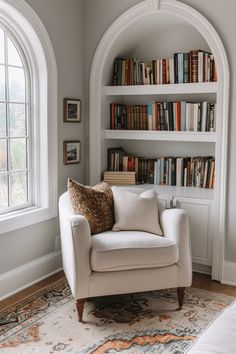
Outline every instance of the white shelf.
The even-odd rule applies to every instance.
[[[104,87],[104,91],[105,95],[109,96],[132,95],[157,95],[180,94],[192,94],[213,93],[217,93],[217,82],[208,82],[204,83],[196,83],[174,84],[152,85],[141,85],[119,86],[108,86]]]
[[[178,141],[195,142],[199,142],[216,143],[216,132],[189,132],[181,131],[177,132],[169,131],[153,131],[149,130],[145,131],[141,130],[104,130],[104,139],[134,140],[138,140],[161,141]]]
[[[201,188],[195,187],[185,187],[167,186],[151,184],[139,184],[141,185],[127,186],[118,186],[122,188],[122,187],[127,188],[127,187],[134,188],[142,188],[146,190],[155,190],[157,194],[161,197],[161,196],[166,197],[170,196],[171,198],[174,194],[175,197],[182,197],[198,199],[208,200],[210,201],[214,199],[214,189]]]

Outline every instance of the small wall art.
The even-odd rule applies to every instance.
[[[65,98],[63,102],[63,118],[64,122],[81,122],[81,100],[79,99],[73,99]]]
[[[81,151],[81,145],[80,141],[65,141],[63,142],[64,160],[64,164],[76,164],[80,163]]]

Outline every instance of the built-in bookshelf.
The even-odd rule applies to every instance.
[[[155,190],[163,207],[177,206],[186,210],[190,217],[192,232],[193,262],[202,266],[201,270],[212,273],[213,279],[219,279],[220,270],[220,240],[223,234],[224,226],[225,187],[226,179],[227,132],[228,68],[226,55],[221,41],[213,28],[202,15],[179,1],[171,0],[146,0],[130,9],[112,24],[99,44],[92,67],[90,85],[90,183],[94,184],[102,179],[104,171],[108,170],[108,151],[120,147],[130,156],[153,160],[153,165],[162,159],[178,159],[183,162],[210,158],[208,173],[205,167],[200,174],[211,177],[211,188],[202,188],[204,185],[186,183],[181,186],[151,183],[142,183],[136,187]],[[148,106],[159,104],[165,107],[176,102],[193,105],[195,109],[195,127],[187,128],[175,127],[170,127],[169,123],[163,127],[153,124],[155,114],[152,113],[152,127],[148,123]],[[112,123],[111,108],[118,107],[143,107],[142,123],[116,125]],[[215,114],[205,118],[211,120],[214,115],[214,124],[202,129],[197,117],[203,106]],[[184,57],[189,59],[188,69],[184,71]],[[189,56],[195,56],[193,65]],[[213,178],[213,169],[215,169],[215,178]],[[188,78],[186,73],[192,71]],[[203,74],[199,75],[199,67]]]

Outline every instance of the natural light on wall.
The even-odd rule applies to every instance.
[[[0,26],[0,213],[3,213],[22,208],[28,206],[32,202],[30,192],[30,148],[29,150],[30,139],[28,119],[28,92],[27,67],[19,46],[10,36],[8,32]]]

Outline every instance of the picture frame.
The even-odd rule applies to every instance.
[[[64,98],[63,103],[63,121],[66,122],[77,123],[81,122],[81,101],[80,99],[76,99]]]
[[[81,155],[81,145],[80,141],[71,140],[69,141],[64,141],[63,144],[64,165],[72,164],[76,164],[80,163]]]

